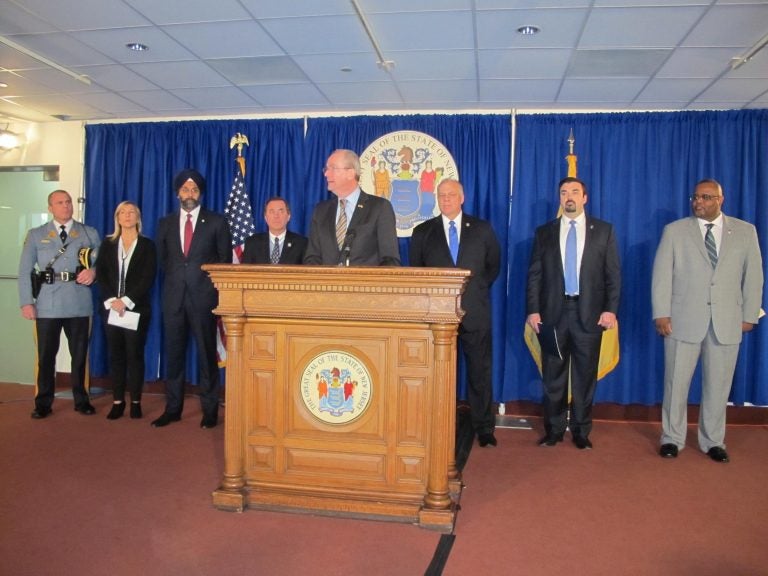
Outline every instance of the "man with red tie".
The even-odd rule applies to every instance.
[[[163,427],[180,420],[184,402],[186,351],[189,332],[193,335],[198,353],[200,396],[203,416],[200,426],[204,428],[213,428],[218,424],[219,382],[216,342],[216,317],[213,311],[218,303],[218,294],[207,273],[200,268],[203,264],[232,262],[231,236],[225,217],[201,207],[199,202],[207,186],[204,177],[194,169],[184,169],[175,176],[173,186],[180,203],[180,210],[167,215],[159,222],[156,239],[159,261],[164,274],[162,305],[166,362],[166,406],[162,415],[151,423],[153,427]]]

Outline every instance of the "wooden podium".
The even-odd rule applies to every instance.
[[[469,271],[450,269],[394,267],[359,268],[298,266],[205,265],[219,293],[218,312],[227,330],[225,434],[225,468],[220,486],[213,493],[213,504],[220,509],[242,511],[245,507],[404,521],[446,532],[452,531],[461,484],[455,465],[456,337],[461,316],[460,299]]]

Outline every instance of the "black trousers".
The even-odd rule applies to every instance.
[[[60,344],[60,340],[62,329],[68,340],[68,347],[71,359],[71,372],[70,377],[75,407],[79,407],[89,402],[89,398],[85,388],[85,373],[90,330],[90,316],[69,318],[36,318],[38,364],[37,389],[35,400],[36,409],[45,411],[51,409],[53,403],[55,391],[56,359]]]
[[[131,330],[114,326],[106,323],[105,330],[107,339],[109,356],[109,369],[113,387],[113,400],[118,401],[125,401],[126,387],[132,402],[140,402],[144,383],[145,361],[144,352],[149,322],[142,317],[137,330]]]
[[[209,310],[196,309],[189,298],[184,301],[183,312],[175,314],[165,314],[163,319],[166,357],[167,357],[166,413],[181,415],[183,410],[187,343],[191,332],[195,342],[198,354],[199,381],[200,397],[203,415],[217,417],[219,400],[219,373],[216,342],[217,324],[217,317]]]
[[[565,301],[563,313],[556,327],[558,341],[563,359],[544,353],[542,359],[542,370],[544,389],[543,405],[545,430],[548,435],[562,436],[568,425],[568,388],[570,367],[571,399],[571,417],[570,428],[573,436],[588,437],[592,428],[592,413],[593,399],[596,386],[602,332],[586,332],[581,325],[578,315],[578,301]]]
[[[468,384],[467,389],[467,398],[470,405],[470,412],[473,428],[477,434],[490,433],[495,429],[495,416],[492,412],[492,343],[490,330],[465,331],[460,325],[459,330],[459,339],[466,363]]]

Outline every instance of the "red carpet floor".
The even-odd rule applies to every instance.
[[[403,524],[255,511],[228,514],[211,507],[211,492],[218,484],[223,464],[223,426],[210,430],[199,429],[200,411],[198,400],[189,397],[183,421],[162,429],[152,429],[148,423],[162,411],[163,397],[146,395],[143,420],[105,420],[111,400],[106,395],[93,401],[99,413],[89,418],[73,412],[71,399],[57,399],[52,417],[42,421],[31,421],[32,387],[0,384],[0,417],[2,480],[0,487],[0,576],[34,575],[194,576],[265,575],[421,575],[428,569],[441,535]],[[492,574],[538,576],[560,574],[581,575],[731,576],[768,574],[768,490],[768,426],[729,426],[727,437],[732,463],[715,464],[695,448],[695,427],[690,429],[689,445],[674,462],[657,457],[658,423],[597,422],[592,437],[596,449],[583,453],[567,442],[550,449],[536,446],[539,430],[498,430],[498,448],[473,448],[464,471],[465,487],[454,533],[455,541],[442,573],[447,575]]]

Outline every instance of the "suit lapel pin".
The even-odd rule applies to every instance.
[[[287,243],[286,247],[289,248],[291,248],[292,244],[290,243],[291,242]]]
[[[362,209],[364,206],[362,204],[358,204],[357,207],[358,208]]]

